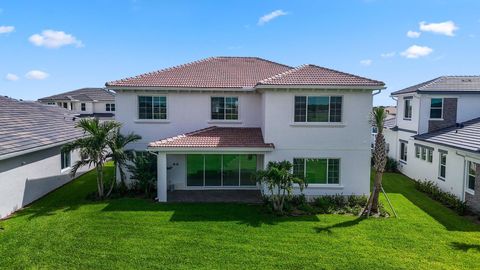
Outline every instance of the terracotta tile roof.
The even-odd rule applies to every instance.
[[[366,86],[383,87],[384,83],[382,82],[334,70],[312,65],[305,65],[294,68],[284,65],[263,59],[254,57],[212,57],[178,66],[140,75],[138,76],[105,83],[107,87],[168,87],[191,88],[252,88],[262,85],[319,85],[326,86],[330,85],[335,86]]]
[[[260,81],[258,85],[324,85],[347,86],[384,86],[383,82],[370,79],[339,71],[318,66],[310,64],[303,65],[285,72]]]
[[[247,128],[221,127],[213,126],[207,128],[180,135],[173,137],[163,139],[158,141],[152,142],[149,145],[150,148],[156,148],[160,147],[171,148],[220,148],[235,148],[239,147],[244,148],[274,148],[274,144],[266,143],[264,142],[262,133],[260,128]]]
[[[182,65],[169,68],[124,79],[106,83],[106,86],[154,87],[175,87],[198,88],[252,88],[261,80],[291,69],[291,67],[256,57],[211,57]]]

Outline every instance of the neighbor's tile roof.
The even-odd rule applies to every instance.
[[[125,86],[148,87],[175,87],[198,88],[252,88],[261,80],[290,69],[291,67],[263,59],[254,57],[212,57],[189,63],[133,77],[107,83],[106,86]]]
[[[410,93],[434,93],[463,92],[476,92],[480,93],[480,76],[443,76],[412,86],[406,88],[392,93],[391,95],[396,95]]]
[[[82,88],[76,90],[54,95],[47,97],[41,98],[38,100],[43,102],[54,101],[76,100],[80,101],[91,101],[95,100],[100,101],[114,101],[115,99],[114,93],[113,93],[102,88]]]
[[[415,139],[432,143],[448,146],[473,152],[480,153],[480,117],[479,117],[457,125],[452,127],[447,128],[432,132],[414,136]]]
[[[374,86],[383,87],[385,83],[350,74],[313,65],[305,65],[295,68],[284,65],[263,59],[254,57],[213,57],[178,66],[140,75],[138,76],[110,82],[106,83],[106,87],[162,87],[207,88],[252,88],[262,85],[300,85],[365,86]]]
[[[370,79],[343,72],[314,65],[309,64],[307,65],[303,65],[285,72],[263,80],[258,83],[261,85],[318,85],[327,86],[331,85],[340,86],[384,86],[383,82]]]
[[[83,136],[83,132],[75,127],[74,116],[68,110],[55,106],[50,106],[28,101],[20,101],[5,97],[0,97],[0,156],[26,150],[32,150],[36,148],[64,142],[68,142]]]
[[[260,128],[228,127],[221,127],[213,126],[207,128],[165,139],[149,143],[149,147],[156,148],[156,147],[179,148],[254,148],[274,148],[273,144],[267,143],[264,142],[262,132]]]

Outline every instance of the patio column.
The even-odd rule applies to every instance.
[[[158,201],[161,202],[167,202],[167,162],[166,153],[159,152],[157,156],[157,193]]]

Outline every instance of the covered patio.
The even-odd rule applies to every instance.
[[[157,178],[158,202],[238,202],[257,203],[261,201],[260,187],[255,180],[255,172],[264,167],[263,162],[265,153],[272,151],[274,148],[273,144],[264,142],[261,128],[245,128],[219,127],[213,126],[207,128],[153,142],[149,144],[148,150],[157,156]]]

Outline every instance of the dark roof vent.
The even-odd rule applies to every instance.
[[[470,79],[463,79],[460,81],[465,82],[472,82],[472,80]]]

